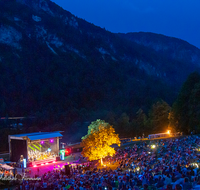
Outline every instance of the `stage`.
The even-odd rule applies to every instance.
[[[28,172],[22,172],[22,168],[17,168],[17,172],[23,176],[30,177],[35,177],[35,175],[40,176],[49,171],[58,170],[62,169],[63,171],[65,165],[71,165],[72,167],[76,167],[78,165],[83,165],[89,162],[82,160],[81,162],[79,156],[80,158],[81,153],[76,153],[72,156],[68,156],[62,161],[56,161],[55,163],[51,163],[43,165],[39,165],[35,167],[27,167],[26,170]],[[74,158],[75,155],[75,160]]]
[[[9,143],[9,147],[10,161],[18,163],[26,167],[32,166],[34,167],[41,166],[46,164],[47,165],[51,163],[54,163],[59,160],[59,140],[62,136],[61,131],[58,131],[54,132],[44,132],[32,133],[13,135],[9,135],[8,139]]]

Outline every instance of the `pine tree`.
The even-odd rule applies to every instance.
[[[189,75],[187,79],[183,85],[175,102],[173,105],[173,109],[175,120],[177,121],[178,125],[178,130],[187,134],[190,132],[191,128],[191,118],[189,118],[193,115],[194,111],[192,105],[193,103],[194,105],[195,93],[195,85],[199,83],[200,81],[200,77],[199,73],[195,72]]]
[[[162,101],[159,101],[154,104],[153,105],[149,113],[149,118],[148,123],[153,133],[160,133],[165,132],[168,128],[169,124],[169,120],[168,118],[171,108],[165,101],[161,100]]]

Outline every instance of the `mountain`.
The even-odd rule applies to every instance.
[[[44,125],[55,122],[67,122],[78,119],[88,120],[103,116],[110,111],[117,113],[127,112],[133,114],[140,108],[147,110],[154,101],[161,98],[169,103],[173,102],[179,90],[182,83],[191,72],[200,70],[200,50],[186,42],[182,40],[161,35],[149,33],[116,34],[112,33],[76,17],[49,0],[0,0],[0,68],[1,72],[0,79],[0,115],[18,116],[23,115],[23,116],[34,115],[39,116],[47,121]]]
[[[143,46],[144,47],[148,48],[152,53],[153,54],[157,54],[162,60],[166,60],[170,63],[171,62],[172,64],[162,64],[158,65],[159,69],[162,70],[167,73],[168,77],[173,80],[170,81],[174,83],[174,79],[177,84],[182,84],[183,80],[187,75],[188,77],[188,71],[193,73],[193,70],[198,69],[200,65],[200,50],[196,47],[183,40],[177,38],[165,36],[161,34],[157,34],[148,32],[132,32],[134,33],[129,33],[125,34],[121,33],[119,35],[124,38],[134,43],[136,43]]]
[[[195,65],[199,65],[200,62],[199,49],[196,47],[183,40],[177,38],[165,36],[166,35],[152,33],[148,32],[133,32],[135,33],[119,34],[120,35],[131,41],[136,42],[136,43],[144,46],[154,50],[160,54],[162,54],[169,58],[168,59],[175,60],[183,62],[187,62],[191,63]]]

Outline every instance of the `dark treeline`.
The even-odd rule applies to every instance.
[[[188,76],[187,80],[183,84],[178,96],[172,106],[171,106],[166,102],[162,100],[158,101],[152,105],[151,109],[146,113],[141,109],[137,110],[135,117],[131,120],[129,116],[124,112],[119,119],[115,119],[114,115],[109,116],[108,121],[115,126],[116,130],[121,136],[128,137],[147,135],[152,133],[156,133],[165,132],[169,129],[173,131],[182,132],[185,134],[200,133],[200,73],[194,72]]]
[[[115,130],[121,137],[125,137],[146,136],[153,133],[165,132],[169,129],[175,131],[184,132],[184,134],[196,133],[200,133],[200,73],[195,72],[190,74],[184,84],[183,84],[178,96],[172,106],[171,106],[166,102],[162,100],[159,100],[152,104],[149,110],[145,112],[141,108],[137,110],[135,114],[130,114],[126,113],[118,114],[111,111],[110,112],[102,113],[102,119],[114,126]],[[37,117],[30,119],[23,119],[25,120],[15,122],[15,126],[13,128],[13,121],[5,120],[1,122],[0,137],[1,151],[6,151],[8,146],[2,146],[3,144],[7,144],[7,139],[8,135],[12,134],[21,133],[26,133],[40,131],[51,131],[58,130],[69,131],[70,127],[75,129],[70,131],[75,136],[78,131],[83,135],[85,134],[79,131],[86,131],[83,129],[81,129],[83,122],[90,118],[90,121],[95,120],[96,113],[90,113],[85,109],[77,110],[73,109],[71,113],[67,115],[63,114],[58,117],[58,115],[51,115],[51,117],[48,115],[38,115]],[[79,126],[74,128],[73,123],[78,122],[76,121],[80,121]],[[19,125],[22,121],[23,126]]]

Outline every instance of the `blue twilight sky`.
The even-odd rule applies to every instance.
[[[140,31],[157,33],[179,38],[185,40],[194,45],[200,48],[200,0],[51,0],[76,16],[84,19],[89,22],[106,29],[112,32],[121,32],[125,33],[130,32],[138,32]]]

